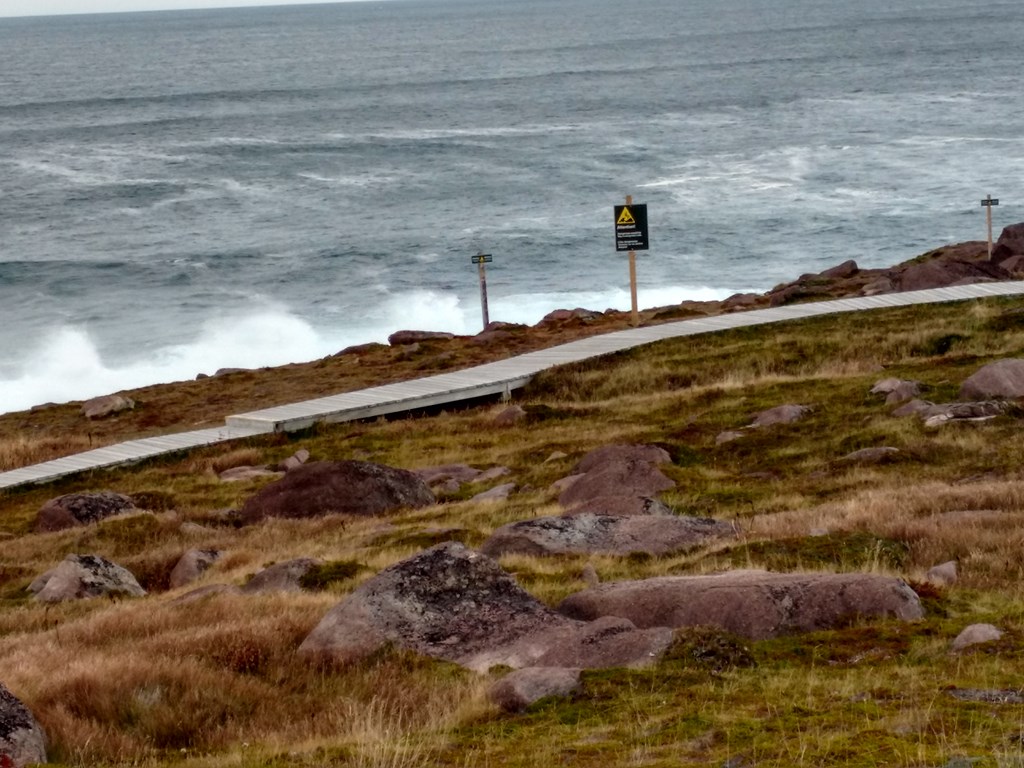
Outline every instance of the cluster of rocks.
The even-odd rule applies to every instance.
[[[1017,407],[1015,401],[1024,396],[1024,359],[1004,359],[985,365],[965,380],[959,390],[961,401],[950,403],[937,403],[919,398],[926,388],[921,382],[890,377],[876,382],[870,390],[870,394],[883,398],[886,404],[894,407],[892,414],[897,417],[918,416],[926,427],[937,427],[950,422],[973,422],[986,421],[1014,411]],[[719,433],[714,441],[717,446],[744,438],[754,430],[781,424],[797,423],[813,411],[809,405],[785,404],[755,414],[748,425]],[[841,464],[879,464],[898,459],[900,450],[891,446],[877,446],[854,451],[836,460]]]
[[[745,571],[708,576],[672,577],[601,584],[569,596],[554,610],[537,601],[491,558],[452,541],[434,546],[388,568],[361,585],[331,610],[303,642],[298,652],[310,658],[349,662],[365,658],[389,644],[483,672],[499,665],[520,671],[495,685],[490,695],[503,707],[516,710],[540,696],[573,689],[581,669],[646,666],[657,662],[672,647],[677,628],[709,625],[751,640],[834,627],[857,617],[888,617],[911,621],[924,616],[917,594],[901,580],[872,574],[776,574],[759,571]]]
[[[509,554],[547,555],[586,554],[626,555],[636,553],[663,555],[701,546],[715,540],[736,537],[734,525],[707,518],[678,515],[654,495],[675,488],[675,483],[658,468],[671,460],[665,449],[652,445],[609,445],[590,452],[574,467],[569,475],[555,482],[551,489],[566,512],[561,515],[540,517],[511,523],[497,528],[480,550],[493,557]]]
[[[815,274],[806,274],[791,282],[777,286],[764,297],[757,297],[745,306],[758,305],[765,301],[770,306],[780,306],[791,302],[859,295],[866,296],[995,281],[1019,279],[1024,273],[1024,223],[1005,227],[989,259],[986,242],[974,241],[944,246],[893,267],[881,269],[862,269],[852,260]]]
[[[886,393],[886,404],[899,404],[892,414],[899,417],[916,415],[929,427],[937,427],[952,421],[986,421],[1010,412],[1015,406],[1014,401],[1024,396],[1024,359],[1003,359],[983,366],[964,381],[959,390],[960,401],[940,404],[918,398],[924,386],[918,382],[889,379],[879,382],[871,391],[875,394]]]
[[[752,431],[782,425],[793,424],[802,420],[813,411],[812,406],[797,404],[783,404],[754,414],[750,423],[737,429],[724,431],[717,436],[715,442],[717,446],[740,439],[747,435]]]
[[[810,300],[823,300],[852,296],[868,296],[976,283],[1019,279],[1024,276],[1024,222],[1004,228],[989,259],[985,241],[972,241],[944,246],[892,267],[864,270],[852,259],[819,272],[805,274],[793,281],[779,285],[764,294],[748,293],[736,294],[722,301],[685,301],[676,306],[655,308],[652,312],[655,319],[670,319],[778,306]],[[573,309],[558,309],[547,314],[534,327],[540,329],[569,324],[585,325],[596,322],[606,315],[619,314],[615,309],[602,311],[578,307]],[[390,335],[389,342],[392,346],[408,349],[423,342],[452,339],[453,334],[406,330]],[[508,331],[524,327],[493,322],[472,340],[485,343],[508,336]],[[350,348],[342,352],[358,351],[362,348]]]
[[[551,489],[565,513],[515,522],[497,529],[477,552],[450,540],[427,549],[369,578],[329,612],[301,644],[300,655],[351,663],[392,645],[483,672],[502,666],[515,670],[495,683],[488,694],[501,707],[514,712],[544,696],[568,694],[580,685],[580,670],[613,667],[641,667],[656,663],[671,650],[681,628],[707,626],[751,640],[845,625],[852,617],[916,620],[924,615],[918,595],[902,580],[873,574],[777,573],[749,570],[702,576],[664,577],[602,584],[591,565],[585,580],[589,586],[550,608],[522,589],[494,558],[507,554],[667,554],[736,537],[735,527],[721,521],[677,514],[656,496],[676,486],[662,470],[672,459],[662,447],[650,445],[610,445],[588,453]],[[357,461],[303,463],[297,456],[284,475],[252,495],[239,514],[244,523],[255,523],[270,517],[302,518],[338,514],[377,516],[436,503],[432,488],[456,494],[468,483],[492,482],[508,476],[507,468],[478,469],[460,464],[408,471]],[[96,555],[74,554],[32,582],[29,589],[39,601],[142,596],[145,592],[129,571]],[[67,495],[50,501],[40,510],[39,530],[94,524],[114,514],[138,511],[130,498],[103,492]],[[254,594],[269,591],[303,589],[303,577],[322,563],[312,558],[301,558],[265,567],[245,585],[211,584],[177,598],[186,602],[214,593]],[[197,548],[186,551],[170,574],[170,588],[178,589],[197,580],[225,554],[222,550]],[[19,749],[33,728],[17,718],[0,720],[0,744]],[[801,406],[761,413],[748,428],[763,428],[806,415],[808,408]],[[996,628],[973,627],[954,642],[955,652],[999,638]],[[955,582],[955,563],[938,566],[932,583]],[[912,388],[880,381],[877,394],[910,393]]]
[[[484,470],[478,469],[466,464],[448,464],[412,470],[434,491],[448,495],[459,494],[465,486],[480,486],[509,476],[512,472],[508,467],[497,466]],[[517,487],[515,482],[506,482],[478,492],[469,499],[473,502],[506,500]]]

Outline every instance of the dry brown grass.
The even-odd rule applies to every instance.
[[[90,435],[70,434],[62,436],[46,436],[34,438],[23,435],[16,435],[0,438],[0,471],[5,471],[49,460],[53,457],[83,452],[95,447]]]

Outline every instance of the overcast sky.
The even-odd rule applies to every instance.
[[[0,17],[78,13],[89,13],[210,8],[235,6],[278,5],[318,2],[336,2],[340,0],[0,0]]]

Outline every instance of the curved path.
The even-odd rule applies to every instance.
[[[2,473],[0,473],[0,489],[50,481],[89,470],[122,465],[165,454],[261,434],[300,430],[318,423],[340,422],[404,412],[499,394],[506,395],[528,383],[537,373],[555,366],[577,362],[671,338],[831,314],[914,305],[1024,294],[1024,282],[998,282],[802,304],[680,321],[610,333],[455,372],[381,386],[227,417],[225,427],[134,440]]]

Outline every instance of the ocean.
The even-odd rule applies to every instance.
[[[651,247],[637,258],[641,306],[757,291],[852,258],[866,268],[892,265],[945,243],[985,238],[984,196],[999,197],[995,228],[1024,220],[1023,3],[934,0],[389,0],[378,2],[0,20],[0,413],[210,373],[221,367],[254,367],[315,359],[404,328],[476,333],[481,325],[475,253],[492,254],[487,276],[491,319],[533,323],[555,307],[629,308],[628,268],[613,242],[613,207],[629,195],[648,206]]]

